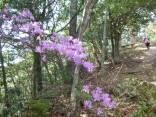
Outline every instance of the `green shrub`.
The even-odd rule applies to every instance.
[[[133,77],[128,77],[130,76],[126,77],[120,80],[113,86],[112,90],[115,95],[121,98],[123,98],[121,97],[128,99],[126,100],[136,101],[134,102],[143,101],[151,101],[156,100],[156,87],[153,85],[145,81],[143,81]]]
[[[22,114],[22,117],[46,117],[50,108],[50,105],[46,102],[42,100],[32,100],[28,102],[26,103],[28,104],[26,104],[28,108],[29,109],[25,110]]]
[[[156,117],[156,112],[154,110],[156,109],[154,103],[148,102],[140,101],[138,105],[138,111],[134,113],[133,117]]]
[[[155,38],[152,38],[150,39],[151,45],[156,46],[156,42]]]

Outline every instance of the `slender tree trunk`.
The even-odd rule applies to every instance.
[[[112,52],[113,64],[117,64],[119,61],[119,53],[120,51],[119,52],[120,44],[121,36],[122,32],[121,25],[116,23],[115,24],[112,18],[110,13],[109,15],[110,21],[111,35],[112,50]]]
[[[98,49],[97,50],[96,42],[93,40],[91,40],[92,46],[93,44],[94,52],[93,53],[95,57],[99,67],[101,70],[101,60],[98,58],[101,56],[97,55],[100,53]]]
[[[70,21],[69,35],[75,37],[73,38],[77,38],[77,34],[76,30],[77,26],[77,15],[75,17],[75,14],[77,14],[77,3],[79,1],[75,0],[71,0],[70,7],[70,19],[72,19],[71,23]],[[75,66],[73,61],[67,61],[67,66],[66,67],[68,72],[67,72],[69,76],[73,79],[74,71]]]
[[[109,13],[109,22],[110,32],[111,46],[112,52],[111,50],[112,63],[114,65],[115,65],[114,54],[115,47],[114,46],[114,38],[113,34],[114,30],[113,32],[114,28],[113,30],[112,17],[110,11]]]
[[[87,26],[88,22],[90,18],[90,15],[92,11],[93,7],[97,0],[86,0],[85,9],[84,7],[83,15],[83,19],[81,23],[78,36],[79,40],[82,40],[82,37],[85,30]],[[78,65],[77,64],[75,69],[73,81],[71,93],[71,101],[70,99],[71,103],[71,107],[73,111],[75,111],[76,105],[76,98],[77,88],[76,88],[78,83],[79,77],[80,66]]]
[[[42,77],[41,62],[41,57],[40,53],[34,52],[33,53],[33,58],[34,56],[33,60],[34,58],[33,65],[33,71],[34,75],[33,80],[33,91],[32,95],[33,93],[33,98],[37,98],[36,97],[38,94],[42,89],[43,88],[42,83]]]
[[[111,32],[111,41],[112,53],[111,51],[112,61],[113,65],[115,65],[115,61],[114,56],[115,55],[114,52],[115,48],[114,45],[114,41],[112,31]]]
[[[116,31],[116,33],[114,33],[115,45],[114,57],[115,63],[118,63],[119,61],[119,53],[120,43],[121,37],[121,33],[120,33]]]
[[[8,90],[6,78],[6,74],[5,70],[4,61],[2,50],[2,46],[1,41],[0,39],[0,58],[1,62],[2,74],[3,81],[4,89],[4,97],[5,101],[5,105],[8,109],[10,106],[8,96]]]
[[[75,70],[73,82],[72,86],[71,95],[71,100],[70,98],[71,102],[71,107],[73,111],[75,111],[76,105],[76,99],[77,87],[76,89],[78,82],[79,76],[80,66],[76,65]]]
[[[76,30],[77,26],[77,14],[75,17],[75,13],[76,15],[78,11],[77,10],[77,2],[79,1],[75,0],[71,0],[70,9],[70,19],[72,19],[72,21],[70,23],[69,35],[74,36],[72,37],[77,38],[77,34]]]
[[[102,47],[102,60],[101,65],[102,63],[101,68],[101,76],[104,77],[104,64],[106,53],[106,39],[107,33],[106,35],[107,21],[107,11],[106,9],[105,13],[103,21],[104,19],[103,23],[104,21],[103,25],[104,23],[103,28],[103,34]]]

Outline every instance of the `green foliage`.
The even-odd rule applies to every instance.
[[[1,92],[0,95],[0,103],[1,103],[3,98]]]
[[[25,101],[23,98],[23,93],[20,89],[19,87],[14,87],[16,88],[8,88],[8,97],[10,100],[9,101],[10,107],[8,108],[4,107],[2,111],[2,114],[4,117],[10,114],[16,116],[19,114],[17,112],[22,108]],[[5,100],[3,96],[3,102]]]
[[[79,99],[92,100],[92,96],[90,94],[83,91],[78,90],[77,93],[77,98]]]
[[[0,0],[0,8],[3,4],[3,0]]]
[[[42,100],[29,100],[31,101],[27,102],[27,106],[31,109],[34,109],[39,111],[43,111],[43,112],[48,110],[50,106],[49,105],[48,103]]]
[[[151,45],[156,46],[156,42],[155,38],[150,38]]]
[[[59,71],[62,77],[63,82],[66,84],[72,84],[72,77],[68,71],[67,69],[62,69]]]
[[[147,82],[139,80],[133,77],[127,76],[125,78],[119,81],[118,82],[114,87],[113,85],[113,91],[116,96],[122,97],[136,102],[139,101],[151,101],[156,100],[156,87],[154,85],[150,84]]]
[[[150,38],[151,44],[151,45],[155,46],[156,44],[156,39],[155,41],[156,35],[155,33],[156,29],[156,24],[151,22],[145,27],[144,36],[145,34],[145,36]]]
[[[67,93],[69,88],[62,87],[64,88],[62,89],[61,90],[62,86],[61,88],[59,83],[57,84],[55,84],[49,87],[47,87],[42,90],[43,91],[40,95],[39,93],[39,97],[38,95],[39,99],[47,99],[58,98],[62,93],[63,92],[64,94]],[[62,91],[63,89],[64,91]]]
[[[125,101],[123,102],[133,102],[133,104],[137,105],[137,110],[134,114],[133,117],[155,117],[156,115],[156,101],[155,103],[156,97],[156,87],[152,84],[149,83],[145,81],[140,80],[136,78],[132,75],[125,75],[124,78],[118,80],[114,86],[112,86],[112,91],[116,97],[120,98],[120,99]]]
[[[46,102],[42,100],[30,100],[30,101],[26,103],[28,104],[26,104],[28,108],[29,109],[25,110],[22,114],[22,117],[46,117],[48,113],[49,108],[50,110],[50,105]]]
[[[134,113],[133,117],[148,117],[146,116],[155,117],[156,116],[156,112],[152,111],[156,109],[155,107],[154,109],[154,104],[149,102],[140,101],[138,105],[138,109],[140,109],[138,111]]]
[[[107,7],[112,17],[112,21],[110,23],[107,28],[108,34],[108,39],[112,38],[110,32],[117,29],[109,27],[110,24],[120,26],[119,29],[126,25],[131,26],[135,29],[133,32],[137,32],[141,23],[145,24],[150,19],[149,15],[151,10],[155,7],[155,0],[148,1],[148,0],[139,1],[133,0],[100,0],[94,8],[90,21],[88,25],[89,29],[87,29],[83,38],[85,42],[88,49],[90,60],[94,60],[93,50],[96,49],[100,52],[101,46],[102,32],[103,34],[102,27],[103,12]],[[8,86],[12,86],[8,91],[9,101],[11,106],[8,109],[4,108],[3,111],[3,116],[5,116],[9,113],[14,114],[14,116],[17,116],[17,112],[21,110],[26,100],[30,98],[30,92],[32,87],[30,82],[32,82],[33,75],[32,71],[33,59],[32,53],[26,51],[26,53],[24,48],[16,43],[11,44],[18,47],[10,50],[10,46],[6,48],[11,51],[6,54],[4,53],[6,67],[6,71],[7,79]],[[39,0],[0,0],[0,6],[1,8],[8,4],[10,9],[13,8],[19,11],[25,8],[27,8],[31,10],[35,16],[36,21],[40,21],[44,23],[43,27],[53,31],[59,30],[64,24],[68,22],[69,10],[70,9],[69,5],[70,1],[68,0],[49,1]],[[58,58],[62,58],[60,56],[54,55],[50,52],[48,56],[50,62],[48,63],[49,73],[43,68],[44,72],[43,87],[48,87],[49,90],[45,91],[39,98],[55,97],[55,98],[64,93],[64,95],[69,95],[70,89],[69,87],[65,88],[64,84],[72,84],[72,79],[71,75],[67,73],[65,66],[66,61]],[[117,85],[114,86],[113,90],[116,96],[123,97],[135,101],[141,101],[155,100],[156,96],[155,89],[149,84],[145,82],[130,77],[126,77],[123,81],[119,81]],[[23,111],[23,117],[42,117],[46,116],[49,108],[49,104],[42,100],[30,100],[27,104],[28,110]],[[77,93],[77,97],[80,99],[91,99],[91,96],[79,90]],[[138,112],[142,113],[146,112],[150,108],[149,104],[139,104],[140,111]],[[83,4],[84,0],[78,1],[78,7],[84,8]],[[23,60],[14,64],[14,60],[20,56]],[[155,37],[151,37],[151,44],[156,45]],[[52,79],[53,86],[48,84],[48,77]],[[0,94],[0,102],[4,100],[3,96],[4,91],[2,89],[2,97]],[[78,13],[78,24],[81,18],[82,12]],[[18,88],[14,86],[12,79],[20,86]],[[93,43],[92,40],[93,40],[95,44],[95,48],[92,47],[91,43]],[[68,33],[68,28],[61,33]],[[149,12],[144,12],[146,8],[149,9]],[[0,109],[4,103],[0,104]],[[11,42],[7,41],[6,45]],[[126,37],[125,41],[129,39]],[[62,85],[62,89],[61,90],[60,85]],[[1,76],[1,70],[0,73]]]

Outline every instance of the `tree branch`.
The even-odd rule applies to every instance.
[[[65,29],[71,22],[82,10],[83,12],[83,9],[80,9],[70,20],[64,27],[57,31],[56,30],[57,33]]]

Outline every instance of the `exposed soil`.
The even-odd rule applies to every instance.
[[[156,47],[151,47],[150,50],[146,50],[148,49],[141,47],[139,47],[133,50],[129,51],[129,53],[126,52],[125,53],[129,54],[127,55],[129,56],[124,56],[124,55],[124,53],[122,53],[122,57],[123,55],[124,57],[123,59],[123,66],[121,70],[120,75],[123,74],[131,74],[135,75],[135,77],[146,81],[149,82],[150,82],[156,85]]]

